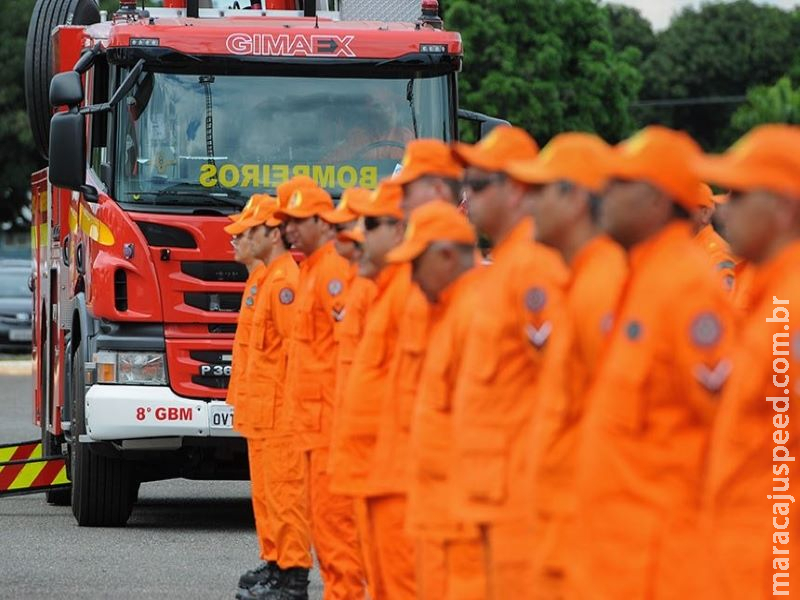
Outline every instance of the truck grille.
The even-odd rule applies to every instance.
[[[242,293],[216,293],[194,292],[186,292],[184,295],[184,301],[186,305],[205,311],[214,312],[238,312],[241,303]]]
[[[200,280],[210,282],[246,282],[248,275],[247,270],[245,266],[235,262],[191,261],[185,261],[181,263],[181,270],[185,274]]]

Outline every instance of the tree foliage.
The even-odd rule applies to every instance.
[[[594,131],[611,140],[620,139],[631,131],[633,124],[629,116],[628,104],[636,97],[641,81],[635,65],[636,51],[632,49],[617,54],[614,50],[605,14],[593,0],[496,0],[490,3],[477,3],[470,0],[448,0],[446,20],[449,29],[460,31],[464,42],[464,71],[460,78],[460,96],[462,106],[505,118],[527,129],[542,143],[559,132],[567,130]]]
[[[629,48],[634,48],[638,50],[642,60],[650,55],[656,49],[656,36],[649,21],[643,17],[637,9],[628,6],[617,4],[608,4],[602,7],[608,19],[614,49],[618,52],[622,52]]]
[[[781,123],[800,124],[800,87],[793,87],[791,79],[787,76],[782,78],[774,86],[759,86],[752,89],[748,94],[746,104],[740,107],[734,114],[732,120],[732,128],[737,135],[741,135],[758,125],[766,123]]]
[[[27,200],[31,173],[44,165],[35,149],[26,111],[24,84],[24,63],[25,47],[28,24],[35,0],[3,0],[1,13],[4,17],[5,31],[0,40],[0,81],[4,82],[0,88],[0,223],[12,222],[22,227],[21,210]]]
[[[685,8],[657,38],[656,48],[641,65],[644,82],[641,98],[645,100],[658,99],[684,100],[688,103],[643,111],[639,116],[642,122],[660,122],[673,127],[685,129],[707,148],[719,149],[730,143],[733,134],[728,127],[737,104],[720,102],[720,97],[742,97],[752,85],[771,84],[788,72],[794,56],[797,36],[797,19],[788,18],[787,12],[775,7],[757,5],[748,0],[740,0],[730,3],[705,4],[699,9]],[[717,99],[714,103],[705,104],[709,99]]]

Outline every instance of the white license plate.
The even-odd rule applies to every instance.
[[[31,341],[32,337],[32,333],[30,329],[13,329],[9,331],[9,341]]]
[[[233,407],[229,405],[209,405],[210,425],[212,428],[225,429],[233,429]]]

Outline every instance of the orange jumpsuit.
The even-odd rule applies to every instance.
[[[584,402],[601,353],[611,328],[612,315],[627,274],[627,258],[623,249],[607,237],[599,236],[588,242],[579,252],[570,265],[571,272],[565,300],[566,311],[569,322],[564,334],[568,338],[559,346],[563,351],[549,355],[541,380],[540,397],[532,442],[535,446],[532,496],[536,530],[535,561],[536,579],[531,598],[554,600],[564,598],[567,573],[571,558],[569,545],[565,535],[575,509],[574,481],[582,418],[585,411]]]
[[[712,225],[707,225],[696,234],[695,238],[706,251],[711,261],[714,268],[721,278],[726,289],[731,291],[734,287],[736,261],[731,252],[729,245],[714,229]]]
[[[630,251],[629,272],[614,318],[614,328],[587,403],[575,488],[578,500],[574,523],[570,585],[574,598],[645,600],[707,598],[702,582],[703,556],[698,527],[701,481],[711,422],[721,391],[729,375],[733,317],[727,294],[708,274],[708,259],[692,238],[689,223],[674,222]]]
[[[323,580],[325,600],[348,600],[364,596],[364,577],[355,525],[355,518],[352,499],[331,492],[328,470],[330,438],[334,406],[336,358],[334,326],[341,317],[349,269],[348,262],[336,253],[333,243],[329,242],[314,252],[301,264],[295,308],[295,316],[291,332],[285,394],[288,414],[307,469],[312,536]]]
[[[741,260],[737,265],[735,269],[735,277],[732,300],[735,308],[739,313],[747,313],[752,303],[752,291],[753,281],[756,269],[752,264],[745,260]]]
[[[733,373],[722,400],[712,433],[705,498],[710,527],[706,537],[712,548],[712,572],[716,598],[728,600],[759,600],[773,597],[773,591],[797,590],[800,586],[800,575],[787,569],[789,555],[795,562],[800,554],[800,516],[796,515],[797,507],[789,485],[800,449],[800,319],[796,308],[800,305],[800,242],[794,242],[768,263],[757,268],[752,291],[753,303],[737,340]]]
[[[530,513],[530,486],[526,484],[525,475],[529,473],[530,430],[537,401],[536,386],[552,332],[559,326],[560,299],[567,279],[566,267],[556,252],[532,241],[533,223],[528,218],[519,223],[493,250],[494,264],[487,268],[481,287],[482,294],[470,326],[454,402],[454,502],[458,516],[468,523],[481,526],[484,548],[487,554],[489,598],[523,598],[529,595],[532,576]]]
[[[311,536],[308,512],[306,471],[301,452],[294,443],[283,397],[289,334],[291,330],[298,275],[297,264],[288,252],[273,260],[267,267],[267,274],[257,294],[246,373],[247,391],[236,407],[235,428],[248,439],[253,500],[257,531],[261,522],[266,522],[276,547],[277,562],[281,568],[299,567],[312,568]]]
[[[226,402],[234,407],[234,426],[243,436],[248,437],[239,427],[240,416],[238,405],[246,401],[248,386],[246,375],[251,347],[250,341],[253,336],[253,324],[256,313],[256,300],[265,280],[269,275],[269,271],[265,263],[260,263],[249,274],[243,295],[233,345],[231,374],[227,393]],[[248,455],[252,492],[252,501],[259,547],[260,559],[273,562],[277,560],[277,549],[271,529],[266,508],[266,488],[260,467],[263,461],[260,446],[248,439]]]
[[[418,596],[421,600],[482,600],[486,594],[486,582],[482,548],[477,527],[464,524],[454,515],[451,499],[450,454],[453,440],[451,411],[454,391],[468,329],[480,292],[478,285],[483,269],[477,268],[463,275],[446,289],[431,310],[429,346],[433,351],[426,353],[420,377],[417,397],[412,416],[406,529],[417,542],[417,566],[416,573]]]
[[[341,457],[337,458],[333,476],[337,490],[356,497],[359,531],[372,597],[377,600],[392,596],[381,573],[379,550],[365,500],[374,490],[374,482],[371,478],[380,409],[383,397],[391,392],[389,385],[389,369],[396,345],[399,319],[411,287],[410,265],[390,265],[383,269],[376,279],[377,295],[368,313],[362,339],[358,346],[345,393],[340,428],[336,433],[341,436],[336,445]]]

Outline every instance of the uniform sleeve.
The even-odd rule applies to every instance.
[[[675,372],[681,379],[679,384],[687,400],[702,419],[709,421],[713,418],[720,395],[729,378],[732,368],[732,355],[734,331],[734,321],[732,309],[724,291],[710,278],[704,285],[695,286],[684,294],[681,300],[674,308],[674,320],[671,328],[676,366]]]
[[[344,316],[345,300],[347,296],[347,263],[336,261],[331,261],[321,273],[317,281],[317,293],[326,314],[336,323],[340,322]]]
[[[274,281],[273,288],[270,293],[270,307],[272,314],[272,319],[275,325],[276,330],[283,339],[288,339],[290,335],[295,312],[296,305],[297,283],[296,278],[287,277],[283,277]]]

